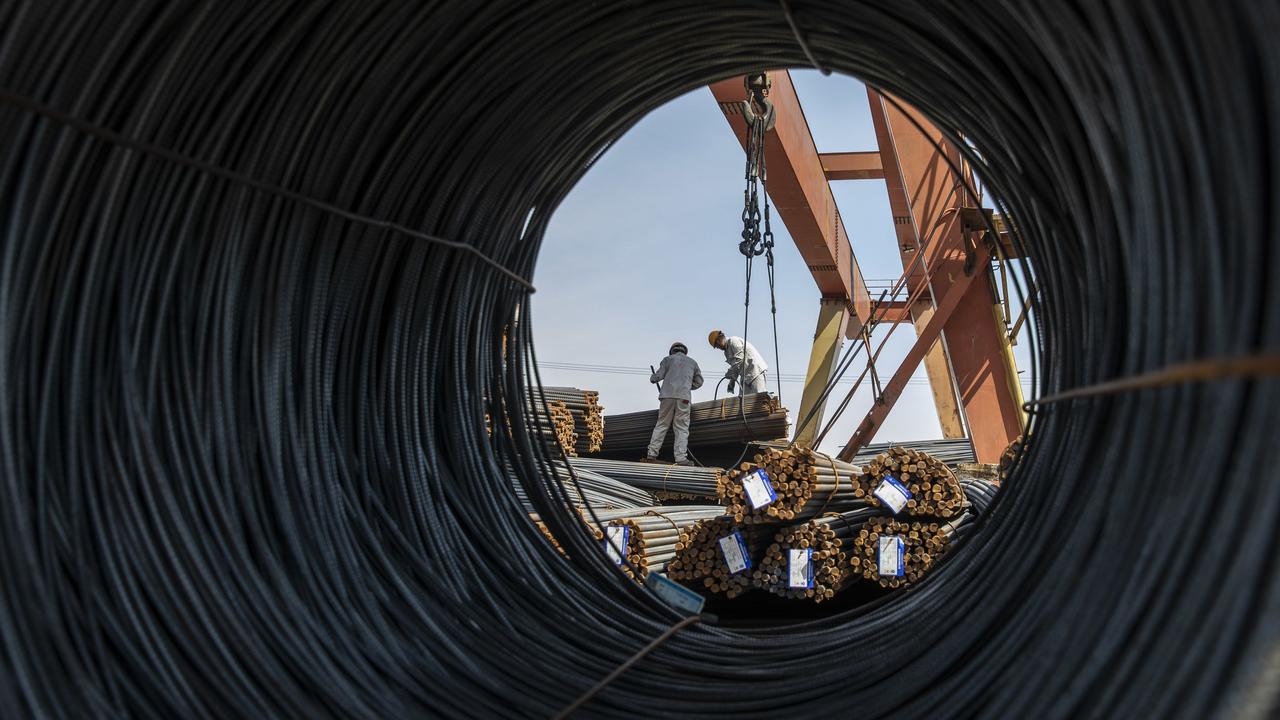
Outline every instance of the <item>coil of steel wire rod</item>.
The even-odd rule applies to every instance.
[[[532,391],[530,277],[550,215],[595,157],[652,108],[709,82],[760,68],[817,65],[855,75],[924,111],[958,144],[1017,229],[1016,246],[1036,281],[1034,388],[1044,396],[1208,358],[1246,357],[1280,350],[1280,4],[1258,0],[1101,2],[724,0],[587,3],[541,2],[18,0],[0,5],[0,224],[0,557],[0,704],[16,716],[550,717],[564,710],[618,668],[626,670],[591,694],[580,715],[704,717],[852,716],[1137,717],[1271,716],[1277,709],[1280,581],[1273,554],[1280,518],[1280,380],[1212,377],[1032,406],[1027,441],[995,506],[954,554],[908,593],[798,627],[680,625],[680,614],[613,566],[567,504],[533,414],[502,414]],[[509,486],[506,462],[564,555],[548,544]]]

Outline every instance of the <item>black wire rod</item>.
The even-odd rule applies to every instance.
[[[21,107],[0,103],[0,583],[0,705],[17,717],[554,717],[681,619],[615,568],[566,506],[566,471],[537,439],[533,308],[526,288],[458,251],[152,154],[128,152]],[[714,81],[759,69],[817,65],[856,76],[919,109],[954,139],[1015,229],[1023,277],[1036,278],[1035,357],[1040,397],[1212,358],[1243,357],[1280,346],[1280,4],[1255,0],[1092,2],[841,2],[736,0],[583,3],[541,2],[18,0],[0,4],[0,88],[130,140],[431,237],[458,239],[520,278],[531,278],[551,214],[603,149],[660,104]],[[761,717],[1194,717],[1275,713],[1280,589],[1273,548],[1280,531],[1280,379],[1225,377],[1037,407],[1022,460],[962,549],[912,591],[806,624],[728,629],[705,619],[672,635],[591,698],[574,716]],[[524,502],[560,541],[564,556],[544,541]]]

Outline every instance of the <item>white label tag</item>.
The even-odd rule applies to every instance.
[[[775,501],[777,497],[766,472],[762,469],[758,469],[742,477],[742,484],[753,509],[759,509],[766,506]]]
[[[881,536],[878,540],[879,549],[878,556],[878,568],[880,576],[889,576],[900,577],[904,575],[903,557],[904,553],[904,543],[902,538],[898,536]]]
[[[886,475],[874,492],[875,496],[896,515],[903,509],[911,498],[911,494],[904,485],[891,475]]]
[[[798,549],[789,549],[788,576],[788,587],[793,588],[813,588],[812,556],[812,548]]]
[[[718,542],[727,567],[732,575],[750,567],[750,561],[745,544],[739,531],[721,538]]]
[[[617,565],[622,565],[629,539],[629,527],[624,525],[614,525],[606,528],[605,550],[608,557]]]

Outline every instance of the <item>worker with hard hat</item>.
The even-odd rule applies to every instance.
[[[660,406],[657,421],[648,447],[646,460],[652,462],[657,460],[669,427],[674,429],[673,451],[675,464],[688,466],[687,451],[690,423],[690,407],[691,391],[700,388],[704,381],[697,362],[688,356],[687,346],[680,342],[675,342],[670,346],[668,356],[662,360],[657,369],[652,369],[650,380],[654,384],[661,383],[659,390]]]
[[[729,380],[728,392],[733,395],[737,383],[741,383],[743,394],[752,394],[766,391],[766,383],[765,372],[768,368],[762,357],[754,347],[742,338],[734,336],[727,336],[721,330],[714,330],[709,334],[708,339],[712,347],[723,350],[729,367],[724,377]]]

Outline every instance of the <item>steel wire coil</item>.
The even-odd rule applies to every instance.
[[[650,109],[717,78],[813,61],[855,75],[921,109],[961,145],[1015,227],[1036,281],[1037,391],[1055,393],[1186,361],[1280,348],[1280,6],[1272,2],[792,2],[739,0],[559,3],[492,0],[486,3],[51,0],[0,4],[0,222],[0,514],[0,705],[27,717],[553,716],[673,625],[679,616],[611,565],[569,509],[545,445],[529,438],[537,418],[500,413],[524,399],[534,364],[527,279],[552,212],[597,156]],[[805,625],[731,630],[707,622],[683,628],[594,697],[583,715],[1149,717],[1268,714],[1276,710],[1280,582],[1273,551],[1280,524],[1280,382],[1237,378],[1074,400],[1038,408],[1008,483],[962,547],[911,592]],[[506,462],[566,556],[547,543],[507,484]],[[512,429],[487,436],[486,412]]]

